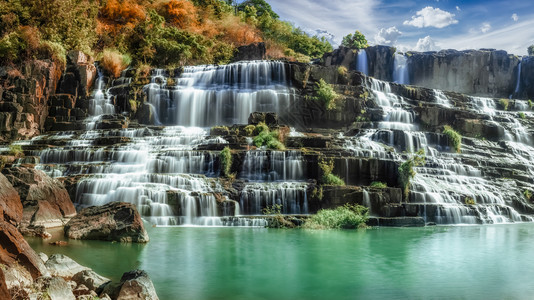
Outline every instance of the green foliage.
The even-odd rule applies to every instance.
[[[399,183],[403,191],[405,199],[407,199],[409,194],[409,188],[410,182],[416,174],[414,167],[424,165],[425,161],[424,152],[421,148],[418,152],[411,156],[404,162],[400,165],[398,169],[399,177]]]
[[[530,201],[532,198],[532,192],[530,190],[526,189],[525,189],[523,193],[524,197],[528,200]]]
[[[256,147],[260,147],[265,146],[269,149],[276,150],[285,150],[285,146],[278,140],[279,136],[279,135],[278,131],[272,131],[272,132],[268,129],[260,132],[257,136],[253,138],[253,142]]]
[[[44,58],[49,58],[58,63],[61,69],[64,69],[66,65],[66,50],[63,46],[62,44],[56,42],[48,41],[41,41],[40,56]]]
[[[225,147],[220,153],[219,158],[220,156],[221,170],[222,172],[224,177],[228,178],[232,177],[231,173],[232,161],[232,156],[231,151],[229,147]]]
[[[346,229],[365,228],[368,217],[368,208],[358,205],[345,204],[334,209],[323,209],[318,211],[316,215],[314,215],[305,222],[303,226],[304,228],[315,229]]]
[[[382,188],[380,189],[387,188],[387,184],[383,182],[373,181],[370,185],[370,187],[377,188]]]
[[[323,103],[327,110],[330,110],[335,109],[336,105],[335,101],[338,97],[337,93],[336,93],[331,85],[327,83],[321,78],[317,83],[315,89],[315,94],[314,99]]]
[[[268,206],[262,209],[262,213],[265,215],[278,215],[282,213],[282,205],[280,204],[273,204],[272,206]]]
[[[526,116],[524,112],[519,112],[518,114],[521,119],[525,119],[526,117]]]
[[[274,19],[278,19],[279,17],[272,9],[271,7],[266,1],[262,0],[246,0],[237,6],[238,11],[246,11],[244,10],[251,8],[249,7],[254,7],[256,16],[260,17],[263,16],[267,16]]]
[[[252,125],[246,125],[244,129],[246,136],[251,136],[253,135],[256,128],[256,126]]]
[[[7,160],[4,156],[0,156],[0,171],[4,168],[7,162]],[[0,263],[0,267],[2,266]]]
[[[0,38],[0,60],[4,63],[11,62],[15,62],[19,60],[19,56],[21,52],[22,52],[26,49],[26,45],[20,36],[19,32],[12,32]]]
[[[529,99],[528,102],[529,108],[532,109],[534,105],[534,102],[533,101]]]
[[[256,135],[260,134],[260,133],[265,131],[269,132],[269,127],[263,122],[261,122],[255,126],[254,130],[254,134]]]
[[[475,200],[471,197],[465,197],[464,201],[466,205],[474,205],[476,204]]]
[[[17,158],[23,157],[24,155],[24,153],[22,149],[21,145],[17,145],[13,144],[9,146],[9,155],[15,156]]]
[[[461,144],[462,136],[451,127],[447,125],[444,126],[443,134],[445,134],[448,138],[448,139],[452,144],[454,148],[457,153],[460,153],[461,149]]]
[[[339,66],[337,69],[338,74],[341,76],[346,76],[347,72],[348,72],[347,68],[343,66]]]
[[[499,101],[499,105],[506,111],[508,110],[509,106],[509,100],[504,98],[501,98]]]
[[[334,168],[334,160],[330,158],[327,162],[325,159],[321,159],[318,164],[321,171],[322,172],[321,181],[322,184],[327,185],[344,186],[345,182],[340,178],[332,173],[332,172]]]
[[[534,56],[534,45],[530,45],[527,50],[528,50],[528,55],[530,56]]]
[[[356,30],[354,34],[348,34],[347,36],[343,37],[342,44],[343,46],[351,48],[363,49],[369,47],[368,42],[365,37],[360,31]]]

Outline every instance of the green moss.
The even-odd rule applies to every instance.
[[[13,144],[9,146],[9,155],[15,156],[17,158],[23,157],[24,155],[24,153],[22,149],[21,145],[17,145]]]
[[[336,93],[331,85],[327,83],[321,78],[319,82],[316,84],[315,91],[315,95],[314,100],[319,101],[324,105],[327,110],[332,110],[336,108],[336,104],[335,101],[338,97],[337,93]]]
[[[340,178],[332,173],[332,172],[334,168],[334,163],[333,159],[329,159],[328,161],[321,159],[318,165],[322,173],[321,179],[321,183],[325,185],[345,186],[345,182]]]
[[[229,147],[225,147],[220,153],[219,158],[220,158],[221,170],[223,176],[227,178],[231,178],[232,176],[231,172],[232,162],[232,156],[231,151]]]
[[[509,107],[509,100],[507,99],[502,98],[499,100],[499,104],[503,109],[503,110],[507,111]]]
[[[447,125],[444,126],[443,134],[445,134],[448,138],[449,140],[452,144],[454,148],[457,153],[460,153],[461,149],[461,144],[462,136],[451,127]]]
[[[304,228],[313,229],[348,229],[365,228],[368,217],[368,208],[358,205],[345,204],[345,205],[332,209],[323,209],[318,211],[316,215],[314,215],[305,222],[303,226]]]
[[[370,185],[370,187],[377,188],[382,188],[380,189],[387,188],[387,184],[383,182],[373,181]]]

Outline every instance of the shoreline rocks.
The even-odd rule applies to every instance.
[[[133,204],[121,202],[114,202],[101,206],[88,207],[84,209],[75,217],[68,222],[65,227],[65,236],[74,239],[102,240],[109,241],[146,243],[150,240],[145,229],[140,215]]]

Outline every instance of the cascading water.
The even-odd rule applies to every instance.
[[[520,61],[518,65],[517,78],[516,84],[514,92],[515,95],[518,95],[520,93],[521,83],[521,67],[522,61]]]
[[[410,84],[409,78],[408,71],[407,59],[405,55],[400,53],[396,53],[394,57],[394,63],[393,80],[395,83],[402,84]]]
[[[242,62],[221,66],[203,66],[185,67],[180,76],[171,80],[165,76],[163,70],[155,70],[150,84],[146,88],[150,103],[153,107],[157,117],[155,122],[169,125],[195,126],[204,127],[219,125],[246,124],[250,113],[257,111],[274,112],[281,116],[285,116],[290,111],[291,103],[296,99],[296,91],[289,86],[285,63],[273,61],[255,61],[253,62]],[[167,82],[176,82],[171,85]]]
[[[369,75],[368,66],[368,61],[367,54],[365,49],[359,49],[358,52],[357,57],[356,70],[366,75]]]

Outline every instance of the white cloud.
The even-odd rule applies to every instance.
[[[461,10],[459,6],[456,6],[456,10],[458,11],[462,11]]]
[[[401,33],[395,26],[392,27],[379,29],[381,30],[374,36],[375,42],[376,44],[383,45],[392,45],[396,44],[398,37],[402,35],[402,31]]]
[[[421,38],[419,39],[414,49],[412,50],[416,51],[421,52],[432,51],[436,51],[441,49],[436,45],[436,44],[433,39],[429,36],[425,36],[427,37]]]
[[[405,25],[409,25],[414,26],[419,28],[428,27],[444,28],[452,24],[457,24],[458,20],[454,19],[455,15],[441,9],[428,6],[422,9],[416,13],[416,16],[412,16],[412,20],[407,20],[402,23]]]
[[[328,31],[323,29],[315,29],[315,30],[307,28],[305,28],[302,30],[308,34],[308,35],[312,36],[316,36],[320,38],[324,37],[327,41],[331,43],[333,47],[339,46],[339,44],[336,39],[336,36]]]
[[[518,21],[519,18],[517,14],[515,12],[511,17],[514,21]]]
[[[482,24],[480,28],[480,30],[482,33],[486,33],[491,30],[491,24],[487,22],[486,22],[482,23]]]

